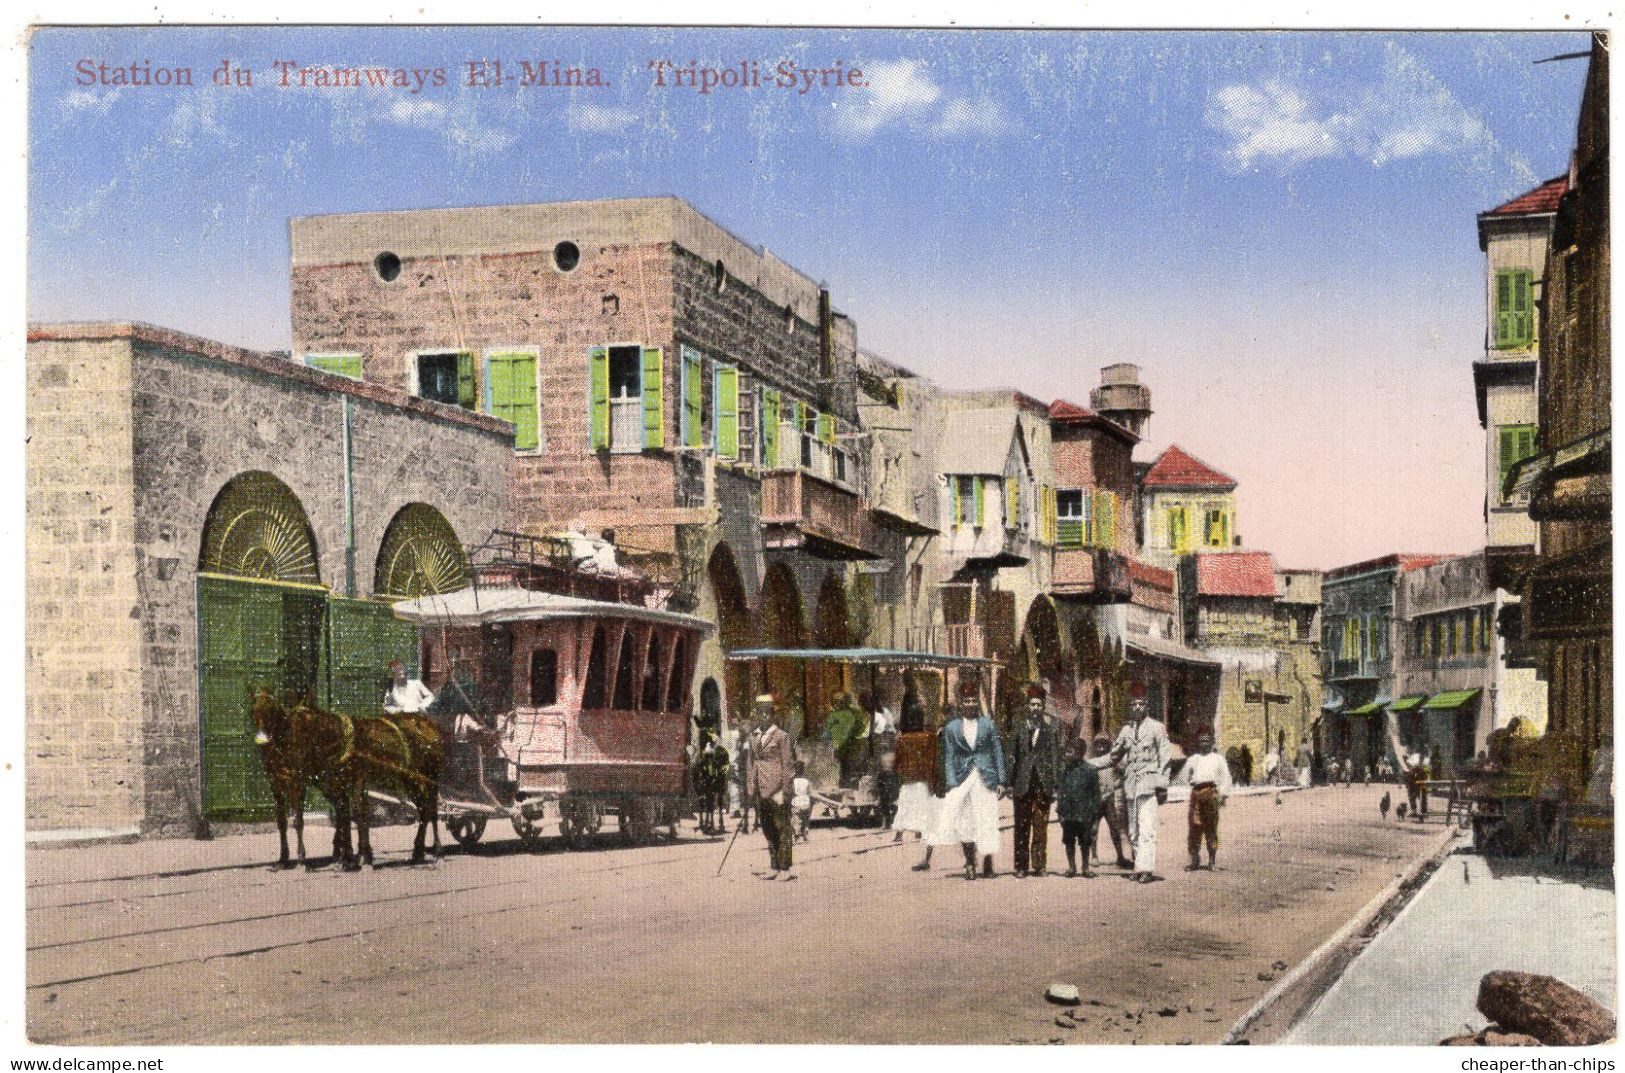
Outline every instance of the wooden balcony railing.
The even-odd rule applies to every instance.
[[[857,492],[798,470],[763,472],[761,483],[762,506],[761,516],[766,546],[770,548],[803,548],[818,557],[836,559],[871,559],[879,557],[879,535],[861,497]]]

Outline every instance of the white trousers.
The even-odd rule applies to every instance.
[[[998,799],[994,790],[988,787],[977,769],[973,768],[960,785],[949,791],[939,806],[933,830],[927,834],[927,842],[933,846],[973,843],[981,856],[992,856],[998,851],[1000,840]]]
[[[1159,804],[1156,795],[1152,793],[1131,798],[1128,802],[1128,822],[1129,836],[1133,846],[1134,868],[1135,872],[1154,872],[1156,863],[1157,829]]]

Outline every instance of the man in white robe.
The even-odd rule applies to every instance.
[[[1130,722],[1123,727],[1113,748],[1112,758],[1123,764],[1124,792],[1127,806],[1129,833],[1134,849],[1134,870],[1130,878],[1140,883],[1152,883],[1160,877],[1155,876],[1158,808],[1166,800],[1168,783],[1166,771],[1171,755],[1171,745],[1163,723],[1150,717],[1143,684],[1136,683],[1131,687]]]
[[[1000,843],[998,801],[1006,794],[1006,775],[1003,748],[992,720],[981,712],[978,688],[974,682],[962,682],[959,691],[959,718],[950,720],[941,732],[943,770],[947,791],[937,811],[936,824],[929,841],[932,846],[959,843],[965,855],[965,879],[976,879],[976,857],[981,856],[983,877],[993,877],[992,858]]]

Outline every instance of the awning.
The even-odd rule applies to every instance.
[[[925,666],[986,666],[994,664],[998,661],[985,658],[910,651],[869,648],[755,648],[735,650],[724,654],[728,661],[765,660],[822,661],[853,664]]]
[[[1420,694],[1406,696],[1388,706],[1393,712],[1407,712],[1414,709],[1427,699],[1427,694]]]
[[[1379,698],[1370,702],[1347,711],[1344,715],[1357,716],[1372,715],[1381,711],[1390,703],[1386,698]]]
[[[1447,691],[1434,695],[1422,706],[1424,710],[1453,710],[1461,707],[1473,700],[1479,695],[1480,690],[1476,689],[1469,690]]]
[[[425,596],[393,603],[392,609],[397,618],[423,625],[462,626],[523,621],[551,621],[565,619],[625,619],[681,627],[709,634],[718,628],[712,623],[696,616],[636,605],[594,600],[511,587],[468,587],[451,593]]]
[[[1190,664],[1196,666],[1218,668],[1222,667],[1221,661],[1208,656],[1197,650],[1172,641],[1147,635],[1132,634],[1122,637],[1125,647],[1144,656]]]

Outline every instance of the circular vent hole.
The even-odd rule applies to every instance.
[[[374,261],[374,268],[380,279],[386,282],[392,282],[397,279],[401,271],[402,265],[400,258],[392,252],[385,251],[378,254]]]
[[[554,247],[553,257],[556,268],[562,272],[569,272],[574,270],[580,262],[580,248],[572,241],[561,241]]]

